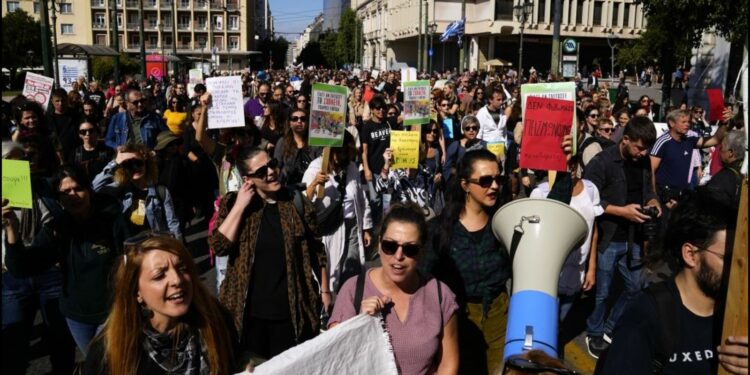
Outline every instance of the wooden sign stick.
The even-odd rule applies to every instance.
[[[329,173],[330,147],[324,147],[322,156],[322,160],[321,171],[327,174]],[[316,192],[316,196],[321,200],[324,196],[324,192],[325,190],[324,185],[318,185]]]
[[[732,256],[730,268],[721,342],[723,344],[729,336],[748,336],[748,330],[748,208],[748,184],[747,179],[743,178],[740,202]],[[718,375],[730,374],[719,364]]]

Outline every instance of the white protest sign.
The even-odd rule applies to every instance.
[[[199,83],[203,83],[203,73],[201,69],[198,68],[194,69],[189,69],[189,78],[187,87],[189,96],[192,97],[195,95],[194,88]]]
[[[668,123],[654,122],[654,126],[656,131],[656,137],[658,138],[665,133],[669,131]]]
[[[212,104],[208,111],[208,128],[213,129],[237,127],[245,127],[242,92],[242,81],[240,76],[230,76],[228,77],[215,77],[206,79],[206,83],[207,91],[211,93],[212,97]]]
[[[383,327],[380,314],[373,316],[365,314],[360,314],[330,329],[313,339],[309,340],[282,353],[255,368],[253,375],[270,375],[293,374],[319,375],[342,374],[377,375],[397,375],[398,372],[388,334]]]
[[[27,72],[25,79],[24,87],[22,93],[23,96],[42,105],[43,109],[46,110],[49,102],[50,96],[54,83],[54,79],[49,77],[44,76],[33,73]]]
[[[377,79],[379,77],[380,71],[376,69],[373,69],[371,72],[371,77],[375,79]]]
[[[72,90],[72,83],[76,81],[80,75],[88,79],[88,67],[87,60],[83,59],[69,59],[61,58],[58,59],[60,72],[60,76],[58,79],[58,84],[68,92]]]
[[[442,89],[445,85],[447,82],[447,80],[437,80],[434,85],[433,88],[435,88]]]
[[[417,73],[416,68],[412,68],[411,67],[407,68],[402,68],[400,69],[401,75],[401,81],[404,82],[409,81],[413,81],[417,80]]]

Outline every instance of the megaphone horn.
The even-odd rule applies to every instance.
[[[533,349],[539,349],[554,357],[558,356],[557,348],[558,316],[557,285],[562,266],[568,254],[582,243],[588,234],[588,227],[586,221],[576,210],[561,202],[549,199],[520,199],[501,207],[495,214],[492,220],[493,233],[505,245],[513,262],[512,293],[510,302],[504,354],[504,358]]]

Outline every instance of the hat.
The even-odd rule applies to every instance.
[[[166,130],[159,133],[156,138],[157,142],[156,147],[155,145],[154,150],[159,151],[165,148],[170,144],[175,141],[179,141],[182,139],[175,135],[169,130]]]

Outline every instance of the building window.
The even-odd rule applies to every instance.
[[[35,14],[39,14],[39,2],[33,2],[33,13]]]
[[[584,10],[583,4],[583,0],[577,0],[576,3],[576,25],[582,25],[583,23],[583,8]]]
[[[602,20],[603,2],[599,1],[595,1],[594,4],[593,25],[598,26],[602,25]]]
[[[212,23],[215,31],[216,30],[223,30],[223,16],[212,16]]]
[[[172,40],[172,36],[170,35],[168,36],[163,36],[163,41],[164,47],[171,47],[173,42]]]
[[[123,25],[123,20],[122,13],[118,13],[117,16],[117,27],[120,29],[122,29]]]
[[[202,15],[198,15],[196,19],[196,28],[204,30],[206,27],[206,17]]]
[[[179,24],[180,28],[182,28],[186,29],[190,27],[190,16],[188,15],[180,15],[180,19]]]
[[[205,49],[206,47],[206,38],[201,36],[202,37],[198,37],[196,41],[197,42],[196,47],[199,49]]]
[[[610,10],[611,16],[611,21],[610,26],[613,27],[617,27],[618,25],[617,26],[618,13],[619,7],[623,5],[622,3],[618,4],[612,3],[611,6]]]
[[[94,16],[94,27],[105,27],[105,22],[106,24],[105,18],[105,14],[103,13],[95,13]]]
[[[537,23],[546,23],[545,16],[546,0],[539,0],[537,3],[538,8],[537,17]]]
[[[96,45],[105,46],[106,44],[106,34],[96,34],[95,37],[95,43]]]
[[[218,50],[224,50],[223,41],[223,36],[214,36],[214,40],[213,47],[217,49]]]
[[[73,24],[61,24],[61,34],[68,35],[74,34]]]
[[[495,5],[495,19],[500,20],[513,21],[513,0],[496,0]]]
[[[152,48],[158,45],[158,36],[156,35],[149,35],[148,40],[148,45],[151,49]]]
[[[180,48],[188,48],[190,47],[191,39],[190,35],[180,35],[179,38]]]
[[[239,17],[237,16],[229,16],[229,29],[232,30],[239,30]]]
[[[72,7],[72,3],[60,3],[60,13],[67,14],[71,13],[73,12]]]
[[[229,38],[229,49],[232,50],[238,50],[239,48],[239,37],[235,36],[233,36]]]
[[[8,1],[6,7],[6,9],[8,13],[13,12],[19,9],[20,7],[19,2],[17,1]]]
[[[622,27],[630,27],[629,21],[630,11],[630,5],[628,4],[624,4],[624,3],[620,5],[623,6],[624,6],[624,14]]]

